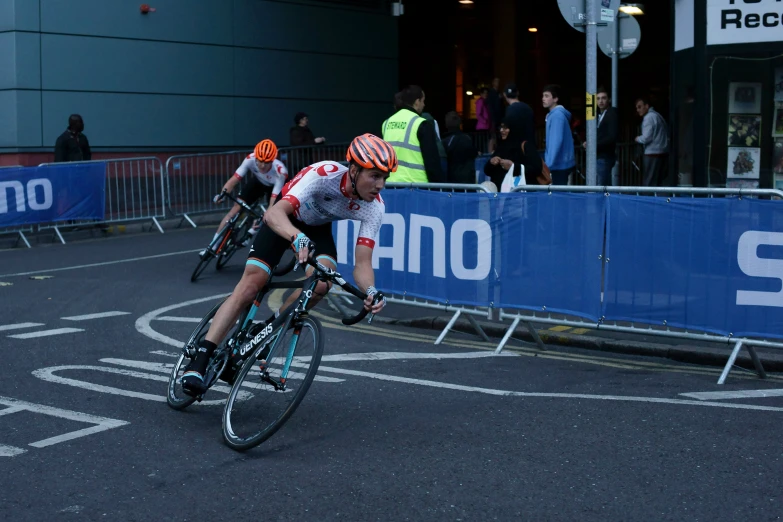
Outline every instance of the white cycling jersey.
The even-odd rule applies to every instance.
[[[286,182],[288,173],[287,169],[283,163],[277,159],[273,160],[272,167],[267,173],[262,173],[258,168],[254,153],[250,153],[245,159],[239,167],[234,175],[237,179],[242,179],[250,172],[258,181],[267,186],[273,186],[272,198],[279,194]]]
[[[347,167],[332,161],[323,161],[312,165],[299,172],[296,177],[286,184],[283,189],[281,199],[288,202],[293,206],[296,219],[308,225],[319,225],[346,219],[361,221],[357,244],[374,248],[385,210],[385,205],[380,195],[370,202],[352,198],[352,189]]]

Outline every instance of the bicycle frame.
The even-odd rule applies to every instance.
[[[213,252],[217,252],[222,249],[223,245],[228,239],[229,235],[222,237],[222,243],[216,248],[215,246],[217,241],[220,240],[225,230],[234,226],[241,216],[251,215],[258,219],[262,219],[262,216],[255,212],[252,207],[248,205],[243,201],[233,197],[230,193],[224,192],[223,195],[227,197],[232,201],[241,207],[239,212],[234,215],[219,232],[217,236],[212,240],[208,246]],[[264,213],[267,209],[261,204],[259,204]]]

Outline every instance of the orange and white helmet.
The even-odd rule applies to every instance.
[[[278,150],[276,145],[269,139],[264,139],[256,145],[254,152],[255,158],[259,161],[267,163],[272,162],[277,156]]]
[[[384,172],[394,172],[397,170],[398,162],[396,153],[390,144],[382,139],[370,133],[367,133],[357,137],[351,142],[346,155],[346,160],[354,162],[366,169],[377,169]]]

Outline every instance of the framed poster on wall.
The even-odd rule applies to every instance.
[[[729,114],[728,143],[729,147],[760,147],[761,123],[761,116],[757,115],[741,115]]]
[[[783,137],[783,102],[776,102],[774,110],[774,117],[772,131],[772,135],[775,136]]]
[[[728,147],[728,154],[727,178],[758,179],[760,172],[760,148]]]
[[[755,114],[761,112],[761,95],[762,83],[731,82],[729,85],[729,113],[735,114],[736,113]]]

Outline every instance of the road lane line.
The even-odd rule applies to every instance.
[[[0,325],[0,331],[4,331],[18,329],[32,328],[33,327],[44,326],[44,323],[36,323],[29,322],[25,323],[21,323],[5,325]]]
[[[209,301],[216,301],[230,294],[226,293],[178,303],[154,310],[140,317],[136,320],[135,327],[139,333],[153,339],[177,348],[181,348],[185,341],[179,341],[158,332],[151,328],[150,322],[160,315],[171,310],[191,305]]]
[[[194,249],[192,250],[180,251],[176,252],[133,258],[128,258],[119,260],[73,266],[34,271],[0,275],[0,278],[5,277],[12,277],[55,272],[81,269],[101,266],[105,266],[124,263],[155,259],[198,252],[202,249]]]
[[[81,332],[85,329],[75,328],[57,328],[59,329],[46,330],[21,334],[9,335],[8,337],[19,339],[27,339],[50,336],[63,334],[70,333]]]
[[[702,392],[680,393],[679,395],[700,400],[722,400],[729,399],[752,398],[777,397],[783,396],[783,389],[768,389],[764,390],[744,390],[728,391],[706,392]]]
[[[163,321],[175,322],[192,323],[199,323],[204,317],[188,317],[166,316],[161,316],[159,317],[155,317],[154,320]]]
[[[0,444],[0,457],[12,457],[26,452],[27,450],[11,446]]]
[[[637,402],[693,406],[702,406],[721,408],[779,412],[783,412],[783,407],[777,407],[711,402],[705,402],[692,400],[673,399],[650,397],[557,393],[522,392],[492,389],[402,377],[339,368],[319,366],[319,371],[331,372],[340,374],[364,377],[387,381],[441,388],[460,391],[480,393],[498,396],[533,398],[575,399],[616,401],[623,402]],[[291,365],[300,365],[295,362]]]
[[[131,312],[112,311],[107,312],[88,314],[76,316],[62,317],[63,320],[79,321],[96,319],[110,317],[127,315]]]

